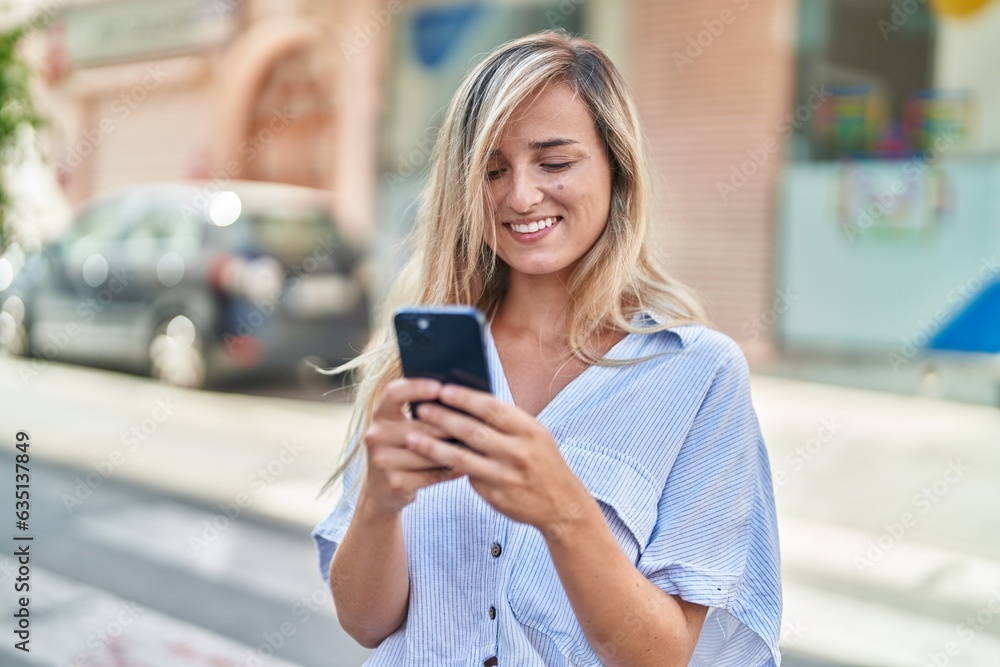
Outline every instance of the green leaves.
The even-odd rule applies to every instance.
[[[31,68],[22,58],[19,52],[19,46],[29,32],[37,26],[35,21],[14,28],[0,31],[0,168],[17,163],[19,157],[16,153],[19,135],[26,127],[39,127],[44,121],[36,112],[30,92]],[[0,173],[0,252],[10,243],[8,221],[10,194],[4,178]]]

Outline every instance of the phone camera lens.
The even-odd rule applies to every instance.
[[[427,335],[422,333],[418,333],[416,338],[419,345],[423,347],[431,347],[431,338]]]
[[[429,326],[429,322],[427,318],[421,317],[416,320],[416,325],[418,329],[422,330],[426,330]]]

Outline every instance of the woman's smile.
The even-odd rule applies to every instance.
[[[543,218],[529,221],[506,222],[502,224],[515,239],[521,242],[528,243],[533,242],[545,237],[562,220],[562,216],[551,216]]]

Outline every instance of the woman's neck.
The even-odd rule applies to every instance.
[[[564,345],[568,334],[567,314],[570,296],[565,284],[556,275],[534,276],[516,274],[511,277],[504,299],[495,310],[491,319],[491,328],[500,330],[510,335],[544,344]]]

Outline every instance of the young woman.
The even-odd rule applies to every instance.
[[[362,367],[347,459],[331,480],[343,473],[344,494],[332,513],[314,530],[323,576],[329,579],[340,623],[358,642],[375,650],[367,665],[424,667],[618,665],[745,667],[777,664],[781,605],[776,523],[768,460],[750,399],[747,363],[735,342],[705,326],[702,311],[687,290],[659,269],[648,240],[653,219],[644,136],[627,86],[607,56],[590,42],[549,31],[501,45],[468,75],[448,108],[415,229],[413,253],[387,300],[383,324],[365,353],[342,368]],[[418,304],[470,304],[488,314],[488,357],[495,396],[429,380],[403,380],[390,319],[395,306]],[[432,399],[449,407],[422,405],[416,416],[407,413],[408,402]],[[471,450],[444,441],[451,436],[470,444]]]

